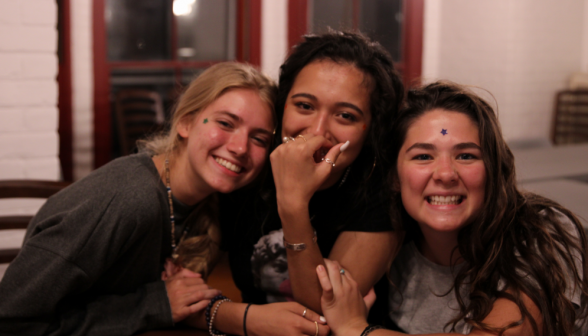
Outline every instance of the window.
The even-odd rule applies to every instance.
[[[95,168],[118,156],[118,144],[112,112],[115,95],[121,90],[132,88],[148,89],[159,93],[164,104],[164,110],[169,112],[182,88],[207,67],[218,62],[233,60],[245,61],[259,66],[260,54],[260,28],[261,0],[94,0],[94,55],[95,93],[94,120]]]
[[[329,27],[338,30],[358,30],[380,43],[389,52],[404,76],[405,85],[419,77],[421,72],[423,0],[289,0],[289,45],[292,46],[299,42],[302,35],[309,33],[319,34],[328,31]]]

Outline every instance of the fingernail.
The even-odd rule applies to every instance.
[[[324,316],[320,316],[320,318],[319,318],[322,323],[326,323],[326,320]]]
[[[317,268],[317,270],[321,271],[325,270],[324,269],[323,265],[318,265]]]
[[[349,140],[344,143],[346,144],[343,144],[340,148],[340,152],[344,152],[349,146],[350,143]]]

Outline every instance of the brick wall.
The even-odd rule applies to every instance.
[[[55,2],[46,0],[0,0],[0,168],[0,179],[33,178],[55,180],[61,178],[58,157],[58,113],[57,106],[58,86],[56,81],[57,69],[57,58],[56,54],[57,40],[56,22],[57,10]]]
[[[0,0],[0,179],[41,179],[58,180],[61,176],[58,155],[59,140],[57,131],[58,125],[58,111],[57,106],[58,88],[56,77],[58,69],[57,51],[57,8],[54,0]],[[0,214],[31,214],[37,211],[43,201],[37,200],[1,200],[0,205]],[[23,230],[5,230],[0,236],[0,247],[20,247],[24,234]],[[0,265],[0,279],[6,266]]]
[[[287,14],[288,0],[264,0],[262,3],[262,45],[261,66],[263,71],[277,81],[279,76],[279,68],[285,59],[287,52],[287,28],[288,18]]]
[[[583,33],[586,18],[584,14],[586,1],[570,0],[553,1],[547,0],[504,0],[482,1],[458,0],[426,0],[425,7],[423,77],[427,80],[441,78],[482,87],[491,91],[499,104],[499,115],[507,140],[548,139],[555,92],[566,87],[570,75],[582,69]]]
[[[584,8],[583,15],[584,19],[583,26],[582,49],[582,66],[581,71],[585,73],[588,73],[588,18],[588,0],[584,0]]]
[[[72,67],[72,98],[73,148],[74,180],[78,180],[89,174],[93,169],[93,112],[93,56],[92,43],[93,39],[92,30],[92,0],[70,0],[71,7]]]

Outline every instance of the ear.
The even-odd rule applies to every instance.
[[[177,132],[180,137],[184,138],[188,138],[191,129],[193,124],[194,117],[192,117],[186,115],[186,116],[182,117],[178,123],[176,127]]]
[[[391,188],[393,192],[401,193],[400,192],[401,189],[399,179],[397,174],[393,174],[391,178]]]

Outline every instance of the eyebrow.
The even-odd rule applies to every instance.
[[[472,142],[468,142],[466,143],[461,143],[454,146],[454,149],[458,150],[469,149],[476,149],[482,151],[481,147],[478,145]]]
[[[238,116],[231,112],[224,110],[223,110],[215,112],[218,114],[222,114],[225,115],[230,118],[236,121],[237,122],[241,123],[243,122],[242,118]],[[267,130],[263,128],[254,128],[254,131],[265,133],[271,136],[273,135],[273,131]]]
[[[365,114],[364,113],[359,107],[354,104],[347,102],[338,102],[334,105],[338,106],[350,108],[354,110],[363,116]],[[291,98],[293,98],[302,97],[307,98],[316,102],[318,99],[317,97],[311,94],[307,93],[298,93],[291,96]]]
[[[473,149],[471,148],[476,149],[481,151],[481,147],[476,144],[472,142],[467,142],[465,143],[460,143],[454,146],[453,148],[454,150]],[[407,152],[411,151],[410,150],[418,148],[418,149],[431,150],[435,150],[436,148],[433,144],[427,143],[415,143],[405,151]]]
[[[406,150],[407,153],[413,149],[417,149],[434,150],[435,148],[435,146],[431,144],[427,143],[415,143]]]

